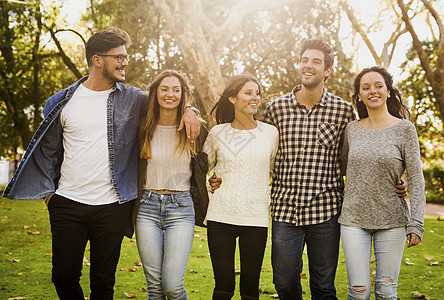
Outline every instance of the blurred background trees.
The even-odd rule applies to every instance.
[[[443,170],[444,49],[443,2],[427,0],[380,0],[370,1],[348,0],[241,0],[96,0],[84,1],[85,8],[81,18],[74,24],[65,21],[67,0],[0,0],[0,157],[12,158],[26,147],[42,118],[41,110],[47,98],[88,72],[84,55],[84,43],[94,32],[115,26],[125,29],[132,38],[132,46],[128,49],[131,59],[127,72],[127,83],[144,89],[153,77],[166,68],[180,69],[188,75],[194,87],[194,104],[206,116],[222,89],[224,78],[237,73],[247,72],[259,78],[263,86],[262,109],[271,100],[288,91],[299,82],[297,72],[300,45],[304,39],[320,37],[329,42],[335,50],[334,72],[326,83],[327,89],[349,101],[353,78],[357,74],[362,51],[368,51],[373,61],[368,64],[377,64],[392,69],[395,58],[402,61],[397,80],[412,113],[412,122],[417,126],[425,168],[436,165],[439,170]],[[407,38],[411,46],[400,56],[396,51]],[[365,15],[366,10],[375,10],[374,16]]]

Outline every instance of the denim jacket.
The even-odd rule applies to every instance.
[[[61,165],[64,155],[62,129],[60,118],[60,112],[72,97],[78,86],[87,79],[87,75],[67,88],[60,91],[48,99],[43,110],[44,119],[34,135],[15,174],[5,189],[3,196],[12,199],[38,199],[46,197],[54,193],[58,187]],[[132,87],[127,87],[120,83],[116,83],[108,98],[107,111],[107,139],[112,184],[121,204],[137,198],[138,155],[139,151],[137,136],[139,119],[143,102],[146,95],[139,89]]]

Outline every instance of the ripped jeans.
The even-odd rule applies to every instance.
[[[379,230],[369,230],[351,226],[341,225],[341,230],[342,244],[345,256],[348,279],[348,299],[370,299],[371,291],[371,282],[370,265],[372,245],[372,239],[373,237],[376,268],[375,285],[374,289],[375,293],[375,299],[397,299],[397,284],[402,258],[406,237],[406,232],[405,227]]]

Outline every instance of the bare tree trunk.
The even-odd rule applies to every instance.
[[[40,86],[39,82],[40,66],[40,58],[39,53],[40,39],[42,27],[42,17],[40,11],[40,3],[37,4],[36,14],[37,28],[37,33],[35,37],[35,41],[32,54],[33,78],[33,91],[34,113],[33,127],[35,131],[42,120],[41,116],[39,112],[39,108],[41,104],[40,101]]]
[[[436,104],[441,116],[441,120],[444,120],[444,25],[438,14],[427,0],[422,0],[424,4],[431,14],[437,23],[439,30],[439,41],[436,71],[433,71],[426,53],[422,46],[422,42],[420,41],[408,15],[408,10],[403,0],[396,0],[402,12],[402,17],[407,29],[411,36],[413,41],[413,46],[418,55],[422,67],[425,72],[426,78],[429,82],[436,100]]]
[[[258,11],[281,7],[293,1],[289,0],[277,0],[273,1],[265,0],[243,0],[234,5],[228,14],[223,24],[217,25],[205,14],[201,0],[154,0],[154,5],[164,20],[168,29],[176,41],[183,55],[186,64],[191,73],[200,101],[197,105],[200,110],[206,114],[211,110],[218,93],[221,93],[224,85],[219,61],[222,56],[224,46],[228,44],[233,36],[244,17]]]

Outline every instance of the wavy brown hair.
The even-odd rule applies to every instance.
[[[181,91],[182,93],[180,103],[177,108],[176,120],[176,124],[178,127],[186,106],[192,98],[191,92],[191,88],[185,75],[178,71],[174,70],[164,70],[157,76],[149,86],[147,92],[147,96],[145,105],[146,109],[146,114],[142,117],[139,134],[140,148],[140,158],[147,159],[151,158],[152,153],[151,146],[151,142],[154,132],[159,120],[159,105],[157,97],[157,90],[162,80],[168,77],[175,77],[179,80],[181,87]],[[179,142],[176,148],[176,155],[181,156],[184,150],[188,149],[192,156],[195,154],[194,144],[191,143],[187,138],[185,128],[177,133],[179,136]]]
[[[256,78],[248,74],[242,74],[229,77],[227,81],[223,92],[219,99],[215,104],[210,112],[212,115],[214,111],[214,117],[217,124],[228,123],[233,122],[235,118],[235,114],[234,105],[229,101],[228,97],[236,97],[240,91],[247,82],[253,82],[257,84],[259,89],[259,97],[261,93],[261,86]]]
[[[360,85],[362,77],[366,74],[370,72],[376,72],[380,74],[383,78],[386,86],[389,93],[386,103],[388,111],[392,116],[399,118],[405,119],[409,119],[410,115],[408,108],[403,104],[401,94],[399,90],[393,85],[393,78],[391,74],[384,68],[379,66],[374,66],[367,68],[363,69],[357,76],[354,81],[353,88],[354,86],[354,92],[352,96],[352,104],[356,109],[358,113],[359,118],[362,119],[368,117],[368,112],[366,107],[364,103],[359,100]]]

